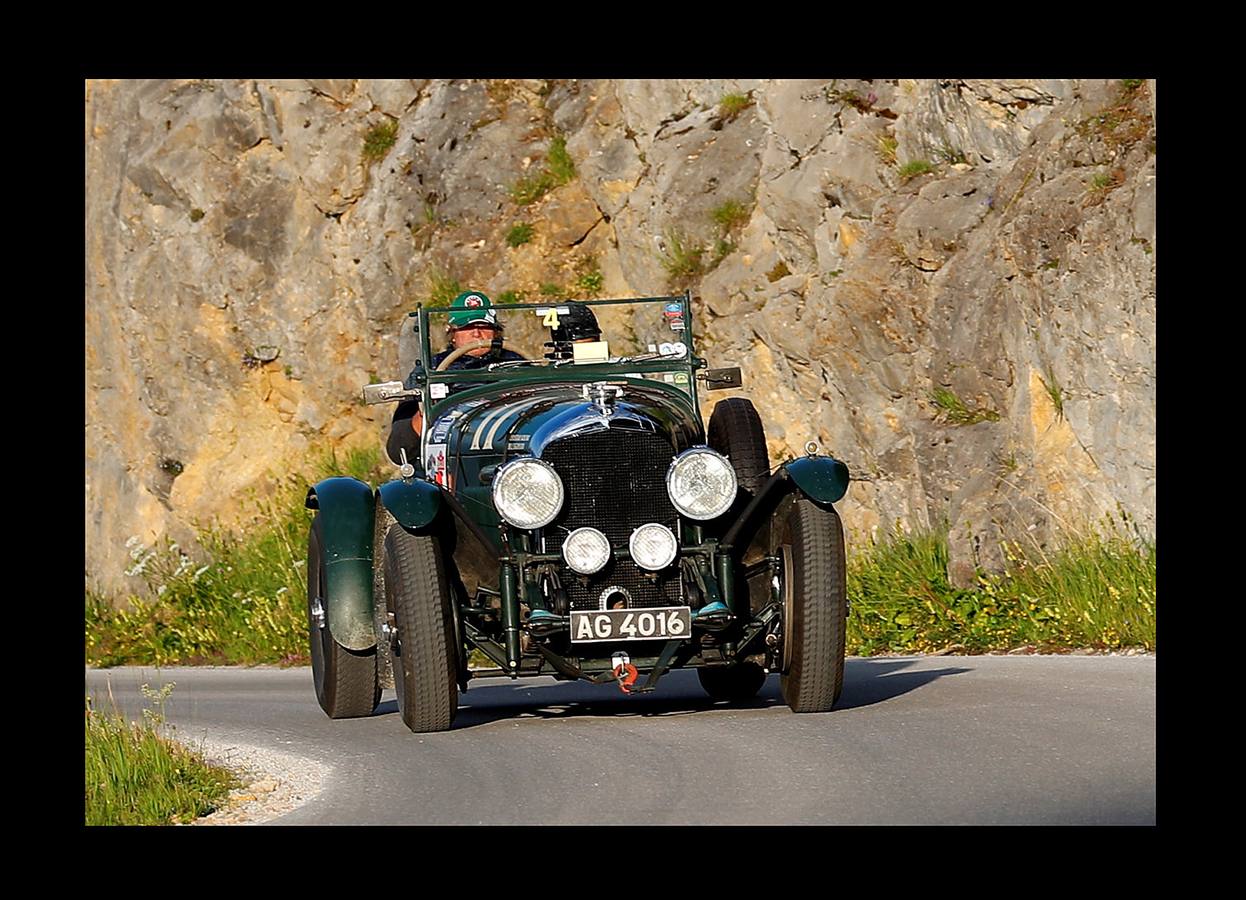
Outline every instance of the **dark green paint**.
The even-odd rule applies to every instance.
[[[506,650],[511,669],[516,668],[520,657],[520,637],[519,632],[520,616],[516,569],[512,565],[502,564],[500,574],[500,585],[502,621]]]
[[[383,485],[377,490],[382,503],[400,524],[409,529],[416,530],[424,528],[432,523],[444,504],[438,486],[429,482],[416,480],[408,481],[394,480]]]
[[[319,511],[324,542],[325,580],[323,601],[330,633],[339,644],[351,650],[366,650],[376,645],[373,621],[373,552],[374,500],[372,488],[364,482],[348,477],[333,477],[320,482],[311,489],[308,500]]]
[[[782,466],[796,485],[808,498],[821,503],[835,503],[845,495],[849,482],[849,473],[846,465],[840,461],[829,457],[814,456],[796,459]]]

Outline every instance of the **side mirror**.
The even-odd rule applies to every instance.
[[[714,390],[736,388],[742,385],[741,369],[736,367],[709,369],[700,377],[704,380],[707,390]]]
[[[365,385],[363,389],[363,397],[365,404],[369,405],[397,401],[410,398],[419,398],[420,394],[417,390],[405,390],[402,381],[394,381],[382,383]]]

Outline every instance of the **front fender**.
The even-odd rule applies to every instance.
[[[319,510],[324,545],[325,569],[324,602],[327,625],[333,638],[344,647],[357,651],[367,650],[377,645],[373,621],[373,547],[375,507],[372,487],[358,479],[347,477],[334,477],[321,481],[309,489],[305,506]]]
[[[849,482],[849,474],[847,466],[842,462],[834,458],[821,456],[808,456],[793,460],[783,465],[783,469],[799,489],[812,500],[821,503],[835,503],[845,495]]]
[[[790,493],[797,492],[820,504],[831,504],[842,498],[846,492],[849,481],[848,469],[844,463],[831,457],[811,456],[790,461],[782,465],[761,487],[751,501],[739,514],[723,536],[720,546],[738,558],[750,545],[762,526],[776,510],[781,500]]]
[[[417,480],[407,481],[395,480],[381,485],[377,492],[384,507],[393,515],[394,519],[408,529],[417,530],[428,527],[436,518],[444,503],[439,486],[430,482]]]

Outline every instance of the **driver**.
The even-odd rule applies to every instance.
[[[525,359],[520,354],[503,348],[503,329],[488,297],[480,291],[467,290],[460,294],[452,301],[447,321],[448,348],[431,359],[434,370],[456,350],[480,343],[459,356],[448,366],[448,370],[476,369],[498,362]],[[422,428],[422,415],[417,398],[400,402],[395,411],[386,451],[394,464],[401,464],[400,449],[405,449],[408,461],[417,462],[420,458],[420,439]],[[404,385],[409,389],[414,388],[416,375],[423,367],[418,359]],[[460,382],[449,386],[451,393],[475,386],[471,383]]]

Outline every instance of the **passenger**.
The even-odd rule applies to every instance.
[[[545,357],[552,359],[570,359],[574,355],[570,344],[600,341],[601,331],[594,313],[587,305],[577,302],[570,302],[566,304],[568,312],[559,316],[559,325],[551,329],[551,341],[545,344],[552,349]]]
[[[434,370],[455,350],[477,343],[481,344],[457,357],[447,368],[451,371],[481,368],[496,362],[525,359],[520,354],[503,348],[503,328],[489,298],[481,292],[468,290],[458,295],[451,304],[451,311],[447,318],[448,348],[431,359]],[[406,450],[407,459],[414,464],[420,460],[420,442],[422,427],[422,415],[418,398],[400,402],[395,411],[387,444],[387,453],[394,464],[401,464],[400,450]],[[405,382],[405,388],[413,389],[423,364],[418,360]],[[460,382],[449,386],[451,394],[477,385]]]

